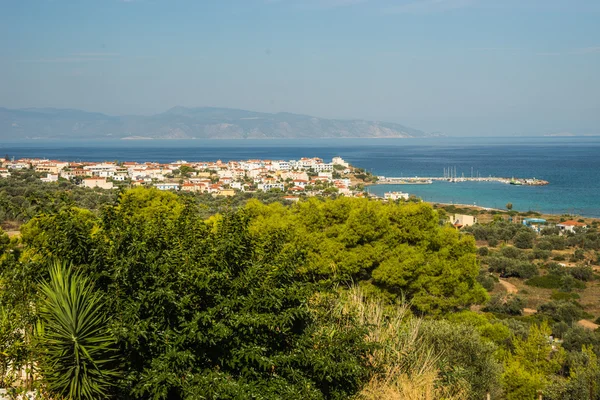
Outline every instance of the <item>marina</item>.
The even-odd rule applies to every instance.
[[[449,182],[453,183],[466,182],[498,182],[506,184],[521,186],[544,186],[549,184],[549,181],[532,178],[521,178],[491,177],[493,176],[485,177],[413,177],[409,178],[405,177],[392,177],[378,176],[377,184],[390,185],[424,185],[431,184],[435,181]]]

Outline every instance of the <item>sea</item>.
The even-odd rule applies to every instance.
[[[193,140],[171,141],[154,140],[93,142],[89,141],[21,141],[0,143],[0,155],[12,158],[42,158],[75,161],[139,161],[171,162],[180,160],[191,161],[202,161],[258,159],[298,159],[302,157],[321,157],[327,162],[337,156],[378,176],[395,177],[442,177],[445,169],[456,171],[457,177],[488,176],[515,178],[535,178],[550,181],[548,186],[517,186],[494,182],[457,182],[435,181],[430,185],[376,185],[368,187],[369,192],[382,196],[387,191],[401,191],[416,195],[426,201],[470,205],[502,209],[510,202],[514,210],[558,214],[566,214],[600,218],[600,137],[495,137],[489,138],[444,137],[409,139],[238,140]]]

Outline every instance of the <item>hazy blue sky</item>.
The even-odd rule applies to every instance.
[[[116,114],[161,112],[173,106],[221,106],[263,111],[285,111],[326,117],[379,119],[397,122],[429,131],[440,131],[452,135],[489,135],[538,134],[564,132],[600,134],[600,0],[127,0],[0,0],[0,107],[67,107]]]

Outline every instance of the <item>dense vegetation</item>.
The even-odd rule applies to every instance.
[[[533,251],[510,246],[477,251],[474,238],[481,240],[482,226],[472,228],[474,237],[439,223],[441,215],[424,203],[387,203],[357,198],[311,199],[287,206],[275,198],[218,200],[141,188],[125,191],[88,209],[78,202],[64,202],[54,208],[40,209],[23,224],[20,237],[0,237],[0,387],[36,388],[49,398],[182,399],[341,399],[348,398],[483,399],[489,392],[493,398],[533,399],[540,389],[548,399],[600,399],[600,335],[573,324],[587,315],[573,296],[578,287],[596,279],[585,265],[571,270],[530,255]],[[489,296],[485,288],[492,289],[498,276],[540,277],[559,276],[558,297],[540,307],[536,315],[522,318],[523,300],[518,296]],[[482,229],[513,231],[512,225],[499,222]],[[513,235],[502,240],[515,244],[515,236],[526,232],[517,226]],[[470,312],[470,306],[483,304],[485,312]],[[28,372],[25,381],[15,373],[22,367]],[[533,248],[547,239],[533,236]],[[562,343],[549,341],[551,334],[562,339]]]

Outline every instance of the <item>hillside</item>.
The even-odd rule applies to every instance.
[[[303,115],[287,113],[264,113],[234,109],[205,107],[196,108],[175,107],[165,112],[149,116],[110,116],[105,114],[66,109],[22,109],[16,110],[0,108],[0,140],[37,139],[221,139],[318,138],[402,138],[431,136],[425,132],[394,123],[360,120],[348,120],[326,119]]]

